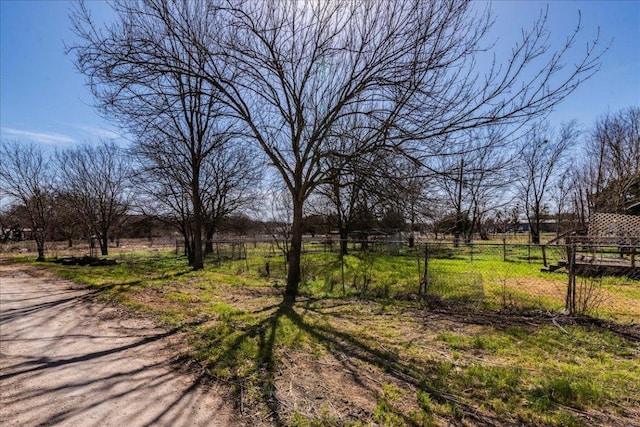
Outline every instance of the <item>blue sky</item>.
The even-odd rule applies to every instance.
[[[0,0],[0,139],[30,141],[59,147],[117,137],[118,129],[94,113],[92,95],[85,85],[85,78],[77,73],[69,56],[64,54],[64,43],[73,44],[75,36],[70,29],[68,14],[71,3],[64,1],[18,1]],[[529,26],[533,20],[548,3],[552,41],[556,46],[563,41],[577,22],[579,9],[582,13],[583,35],[578,41],[577,49],[583,51],[600,26],[601,42],[606,43],[612,41],[611,47],[604,57],[601,71],[572,94],[551,116],[552,124],[575,119],[588,129],[600,115],[634,105],[640,105],[640,1],[497,1],[493,3],[496,20],[493,34],[499,36],[499,44],[510,43],[519,36],[521,28]],[[96,1],[88,4],[97,18],[109,19],[108,6]]]

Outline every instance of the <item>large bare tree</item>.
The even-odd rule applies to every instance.
[[[53,216],[54,210],[53,204],[54,200],[54,176],[49,157],[45,153],[42,148],[36,145],[18,141],[2,143],[0,149],[1,158],[0,165],[0,196],[11,203],[16,203],[23,206],[27,214],[31,228],[33,237],[36,243],[38,255],[38,261],[43,261],[45,257],[45,244]]]
[[[165,149],[140,153],[139,160],[140,167],[135,179],[139,195],[138,209],[145,214],[159,219],[176,228],[184,240],[186,255],[191,265],[198,269],[197,256],[202,263],[204,254],[212,251],[211,240],[221,220],[248,207],[256,198],[256,190],[262,171],[259,156],[247,146],[243,146],[236,140],[225,137],[224,141],[219,139],[215,144],[215,149],[203,155],[198,165],[198,186],[195,194],[192,175],[194,171],[190,163],[179,159],[180,148],[168,143]],[[194,205],[200,204],[200,219],[196,221]],[[206,238],[204,252],[197,253],[198,248],[202,249],[202,237]],[[216,138],[224,138],[222,134]]]
[[[340,254],[345,256],[348,252],[348,244],[349,234],[359,230],[362,238],[366,237],[363,232],[366,225],[363,220],[368,212],[372,212],[381,199],[385,199],[386,193],[384,186],[387,182],[387,164],[379,153],[367,153],[356,156],[330,156],[325,159],[326,173],[323,185],[319,187],[318,192],[321,196],[319,202],[324,202],[327,207],[323,213],[329,215],[332,226],[337,228],[340,240]]]
[[[144,188],[154,188],[151,193],[167,198],[157,204],[169,209],[169,217],[174,217],[184,239],[189,264],[196,270],[204,266],[203,237],[210,238],[220,216],[235,211],[248,194],[238,190],[247,188],[248,178],[256,176],[252,162],[255,158],[246,147],[232,148],[231,144],[238,144],[233,120],[223,118],[216,88],[205,76],[210,52],[199,45],[215,2],[169,2],[159,1],[140,3],[122,1],[113,4],[121,19],[104,34],[98,35],[93,28],[79,24],[85,17],[88,24],[88,10],[80,3],[76,15],[76,29],[85,39],[96,41],[111,32],[123,38],[107,40],[105,46],[111,53],[78,49],[78,66],[83,72],[95,67],[96,73],[88,73],[102,84],[91,84],[100,111],[107,117],[117,120],[133,138],[133,150],[141,166],[139,178],[155,180]],[[175,13],[186,28],[173,28],[167,20]],[[184,31],[179,38],[174,35],[174,30]],[[151,65],[158,60],[162,61],[162,67]],[[92,58],[85,64],[86,55]]]
[[[72,48],[78,68],[89,77],[101,105],[106,105],[121,92],[123,80],[180,74],[205,78],[227,116],[242,123],[248,138],[262,149],[288,189],[292,202],[292,227],[286,300],[295,300],[301,278],[300,264],[304,204],[327,176],[324,159],[337,155],[347,156],[384,147],[405,152],[411,147],[432,151],[444,135],[451,141],[457,132],[498,122],[520,123],[545,113],[573,91],[578,84],[598,70],[598,55],[592,43],[577,62],[566,68],[562,61],[575,43],[578,29],[569,35],[565,43],[551,50],[544,13],[514,45],[511,56],[483,70],[476,69],[480,57],[493,42],[485,40],[492,21],[489,9],[480,10],[470,2],[459,0],[423,0],[247,1],[243,0],[191,1],[150,0],[143,2],[114,2],[118,22],[103,28],[96,28],[87,12],[80,9],[72,17],[81,42]],[[338,154],[330,142],[348,123],[356,124],[360,137]]]

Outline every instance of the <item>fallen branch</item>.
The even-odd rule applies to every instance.
[[[571,336],[572,334],[570,333],[566,330],[556,321],[556,317],[553,317],[552,319],[552,323],[559,329],[566,334]]]

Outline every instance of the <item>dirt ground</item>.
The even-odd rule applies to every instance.
[[[35,268],[22,265],[0,265],[0,426],[45,426],[53,425],[76,426],[208,426],[240,425],[233,415],[233,410],[222,397],[222,391],[213,388],[194,375],[176,370],[175,363],[181,340],[179,331],[156,328],[147,318],[133,317],[109,304],[97,303],[89,291],[80,289],[71,282],[55,278]]]

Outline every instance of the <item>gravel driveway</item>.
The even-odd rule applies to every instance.
[[[80,289],[71,282],[55,278],[32,267],[19,265],[0,265],[0,426],[64,425],[69,426],[218,426],[235,425],[230,406],[224,403],[216,390],[201,385],[196,377],[178,372],[172,362],[177,354],[175,349],[179,344],[179,333],[155,327],[149,320],[131,316],[110,305],[92,302],[89,291]]]

